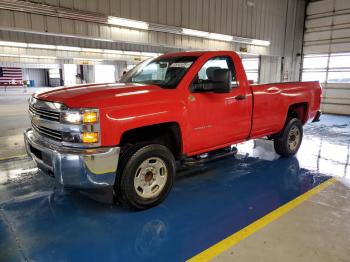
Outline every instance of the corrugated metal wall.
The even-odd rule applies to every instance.
[[[279,57],[265,56],[261,56],[260,65],[260,82],[261,84],[268,83],[278,82],[280,81],[281,71],[281,58]]]
[[[254,46],[249,47],[249,51],[260,54],[282,56],[284,47],[287,3],[300,2],[300,0],[181,0],[78,0],[70,1],[54,0],[41,0],[35,2],[68,8],[136,19],[168,25],[172,25],[213,32],[272,41],[271,46],[266,48]],[[73,35],[133,42],[171,46],[175,46],[183,48],[213,48],[238,50],[241,45],[224,42],[166,33],[124,29],[114,26],[28,13],[6,10],[0,10],[0,27],[21,29],[49,33]],[[42,36],[41,42],[49,42],[46,36]]]
[[[162,24],[171,25],[219,33],[269,40],[272,42],[271,48],[266,49],[261,47],[253,48],[259,51],[268,54],[281,55],[284,37],[285,14],[288,0],[171,0],[67,0],[39,0],[35,2],[85,11],[96,12],[104,14]],[[13,22],[21,27],[43,31],[70,34],[77,34],[86,36],[101,37],[113,39],[120,39],[120,32],[106,25],[100,25],[65,19],[47,18],[37,15],[30,15],[24,16],[20,13],[12,13],[13,19],[8,19],[10,14],[6,12],[0,15],[8,26]],[[204,48],[209,45],[224,48],[230,46],[226,43],[164,33],[153,32],[148,35],[141,31],[135,34],[124,29],[125,33],[129,33],[126,37],[132,41],[148,41],[172,46],[176,45],[188,48]],[[32,21],[28,23],[22,20]]]
[[[242,47],[247,47],[250,53],[268,56],[284,57],[285,80],[297,80],[299,76],[299,70],[292,71],[299,65],[296,54],[301,52],[305,0],[73,0],[37,0],[32,2],[77,10],[99,13],[103,15],[110,15],[156,23],[251,38],[269,40],[272,44],[268,47],[256,46],[218,41],[188,36],[150,31],[132,30],[109,25],[42,15],[28,12],[23,8],[23,12],[0,9],[0,39],[4,40],[65,45],[71,45],[100,48],[103,44],[104,48],[158,52],[174,51],[178,49],[213,49],[238,50]],[[96,39],[103,39],[112,40],[112,42],[96,41]],[[278,63],[277,59],[270,59],[271,62]],[[270,66],[274,68],[281,64],[274,64]],[[268,72],[264,78],[268,82]],[[272,75],[271,80],[277,77]],[[270,73],[275,75],[275,70]]]
[[[307,8],[307,16],[305,25],[304,54],[325,54],[350,52],[350,0],[325,0],[323,1],[314,1],[310,3]],[[324,84],[322,109],[324,112],[350,115],[350,84],[344,83],[334,83],[332,84]]]

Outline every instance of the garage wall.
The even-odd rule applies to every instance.
[[[108,63],[107,62],[102,64],[114,65],[115,67],[115,79],[118,80],[120,79],[123,73],[123,72],[127,67],[127,62],[125,61],[112,61]],[[84,75],[85,81],[88,83],[94,83],[95,81],[95,70],[94,72],[95,65],[83,65]]]
[[[171,25],[232,35],[267,40],[271,41],[271,47],[248,46],[248,52],[259,54],[280,56],[284,55],[286,27],[287,22],[286,15],[288,6],[305,1],[299,0],[131,0],[77,0],[73,1],[67,0],[38,0],[33,2],[41,3],[63,8],[70,8],[86,12],[94,12],[96,16],[111,15],[167,25]],[[133,30],[97,23],[42,15],[33,9],[25,8],[29,1],[16,1],[22,4],[25,12],[11,11],[9,7],[4,4],[8,0],[0,0],[1,8],[9,8],[5,10],[0,8],[0,28],[13,28],[47,33],[71,35],[136,43],[142,43],[190,49],[202,49],[212,48],[238,50],[244,44],[238,44],[159,32],[150,32],[139,30]],[[41,43],[49,42],[49,36],[41,35]],[[21,39],[21,35],[17,34],[17,41]],[[5,38],[6,34],[0,37]]]
[[[22,70],[24,80],[34,80],[36,88],[37,87],[42,87],[47,86],[46,79],[46,70],[44,69],[25,68],[24,68]]]
[[[260,82],[261,84],[270,83],[280,82],[281,72],[281,58],[279,57],[265,56],[261,56],[260,73]]]
[[[118,80],[122,77],[124,71],[125,69],[126,71],[127,65],[126,61],[115,61],[115,63],[114,63],[116,68],[115,73],[115,79]]]
[[[304,64],[303,75],[306,78],[307,71],[313,71],[308,74],[308,80],[317,80],[322,79],[323,91],[323,95],[322,110],[328,113],[332,113],[350,115],[350,81],[345,79],[350,79],[350,68],[344,63],[343,67],[332,68],[332,58],[342,56],[347,54],[350,60],[350,0],[324,0],[322,1],[314,1],[310,2],[307,8],[307,16],[305,24],[304,53]],[[323,67],[316,63],[312,66],[306,64],[307,59],[317,59],[318,56],[320,62],[323,56],[327,62]],[[335,71],[340,71],[341,78],[338,83],[330,83],[335,81],[329,76]],[[319,79],[309,79],[312,74]]]
[[[14,10],[10,4],[11,0],[0,0],[0,40],[27,42],[46,44],[67,45],[84,47],[165,53],[173,51],[195,49],[216,49],[240,51],[242,47],[247,48],[247,52],[252,54],[278,57],[271,59],[267,59],[261,66],[261,72],[266,72],[259,78],[265,82],[286,81],[295,81],[299,79],[304,19],[306,0],[73,0],[55,0],[15,1],[23,8]],[[123,28],[106,24],[106,19],[109,15],[140,20],[152,23],[188,28],[270,41],[271,45],[267,47],[227,42],[174,34]],[[84,21],[84,15],[77,15],[77,19],[60,18],[57,14],[66,10],[86,13],[90,17],[94,17],[101,22]],[[43,15],[42,11],[48,9],[56,11],[48,15]],[[282,72],[274,69],[282,67]],[[47,49],[48,56],[52,56]],[[274,71],[268,71],[271,67]]]

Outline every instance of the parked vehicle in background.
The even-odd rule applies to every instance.
[[[138,65],[123,76],[120,83],[83,85],[71,87],[64,87],[33,95],[30,99],[29,106],[32,128],[25,132],[25,140],[28,153],[36,162],[40,168],[51,174],[64,186],[85,189],[100,189],[107,188],[113,190],[117,200],[124,205],[137,209],[145,209],[156,205],[163,201],[171,190],[176,174],[176,161],[191,163],[202,161],[205,156],[213,157],[230,154],[231,145],[250,139],[266,137],[273,140],[276,152],[282,156],[287,157],[296,154],[302,141],[304,124],[309,120],[318,121],[320,114],[321,87],[318,82],[302,82],[250,85],[239,57],[234,51],[208,51],[206,52],[188,52],[167,54]]]

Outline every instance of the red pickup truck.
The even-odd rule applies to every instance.
[[[309,120],[318,121],[320,114],[321,87],[318,82],[304,82],[253,85],[248,81],[239,56],[233,51],[206,51],[204,52],[187,52],[167,54],[140,64],[123,76],[120,83],[102,84],[94,84],[57,88],[46,92],[34,94],[29,100],[29,111],[32,127],[25,132],[26,149],[28,153],[36,162],[39,168],[54,176],[63,186],[84,189],[94,189],[111,188],[115,199],[129,207],[140,209],[152,207],[165,199],[172,187],[176,171],[176,162],[203,160],[207,155],[225,153],[231,145],[251,139],[266,137],[274,141],[275,150],[279,155],[287,157],[296,154],[302,141],[303,125]]]

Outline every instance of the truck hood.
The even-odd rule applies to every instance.
[[[70,108],[82,108],[86,107],[91,108],[102,108],[112,106],[120,106],[128,104],[139,104],[146,101],[165,100],[163,99],[171,97],[170,93],[164,96],[164,93],[175,91],[170,89],[164,89],[158,86],[152,85],[135,84],[115,83],[110,84],[106,83],[102,84],[90,84],[55,88],[48,90],[50,91],[39,92],[33,95],[38,99],[53,102],[63,103]]]

